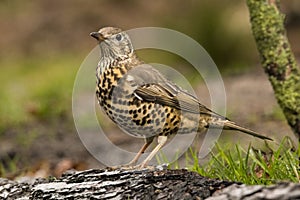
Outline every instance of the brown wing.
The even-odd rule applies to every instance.
[[[188,112],[198,114],[203,114],[213,116],[219,118],[226,119],[226,118],[212,111],[200,103],[197,98],[186,92],[182,90],[177,86],[171,83],[167,82],[162,85],[155,83],[150,84],[146,84],[138,88],[134,91],[135,95],[146,101],[153,102],[163,105],[165,105]]]
[[[146,101],[153,102],[163,105],[165,105],[188,112],[198,114],[203,114],[223,119],[227,119],[226,118],[214,112],[203,105],[198,101],[198,99],[167,79],[158,71],[150,65],[146,64],[142,64],[131,69],[127,72],[128,79],[124,79],[132,81],[132,85],[135,85],[133,93],[138,97]]]

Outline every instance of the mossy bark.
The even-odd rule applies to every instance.
[[[262,66],[267,74],[272,85],[277,100],[286,118],[294,133],[300,138],[300,71],[290,47],[286,34],[286,31],[284,27],[284,23],[285,15],[280,12],[279,7],[279,0],[247,0],[247,4],[250,12],[250,17],[253,33],[261,59]]]

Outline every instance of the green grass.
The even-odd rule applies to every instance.
[[[7,155],[7,156],[2,157],[2,159],[0,163],[0,177],[9,177],[11,175],[18,173],[19,170],[18,163],[19,158],[17,156],[13,156],[11,157]]]
[[[188,163],[191,163],[188,168],[193,171],[197,172],[201,175],[208,177],[241,182],[247,184],[263,184],[267,185],[282,181],[300,182],[299,174],[300,174],[299,170],[300,164],[299,160],[300,154],[300,147],[296,151],[291,148],[287,149],[284,147],[285,139],[278,149],[270,154],[265,154],[259,151],[254,150],[250,147],[246,150],[242,149],[239,145],[235,145],[235,149],[222,148],[218,145],[216,145],[216,153],[211,153],[211,159],[201,167],[199,164],[197,155],[192,150],[191,153],[192,156],[187,158]]]

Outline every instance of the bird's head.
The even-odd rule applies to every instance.
[[[123,31],[119,28],[111,27],[103,27],[105,28],[101,28],[98,32],[93,32],[89,34],[96,39],[99,43],[100,49],[101,49],[102,57],[109,57],[113,59],[119,59],[123,60],[130,57],[130,56],[133,52],[133,47],[130,39],[127,33]]]

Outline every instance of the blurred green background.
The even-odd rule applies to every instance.
[[[4,0],[0,2],[0,47],[0,64],[1,68],[0,81],[0,160],[2,164],[2,169],[23,167],[32,164],[38,160],[55,158],[76,157],[70,145],[61,145],[65,148],[54,151],[60,147],[53,145],[51,150],[46,150],[43,141],[63,144],[67,141],[80,143],[77,138],[72,118],[72,90],[76,73],[85,57],[96,45],[96,41],[89,36],[90,32],[95,31],[104,26],[117,26],[125,30],[138,27],[154,26],[168,28],[184,33],[196,40],[207,50],[221,71],[223,75],[228,77],[238,75],[259,69],[259,60],[254,41],[251,34],[248,12],[245,1],[237,0],[219,0],[161,1],[133,0],[94,0],[90,1],[76,0],[55,0],[33,1]],[[300,5],[298,0],[287,0],[282,2],[282,10],[288,15],[286,25],[291,44],[296,56],[300,55],[299,35],[300,19]],[[157,62],[164,59],[153,56],[144,55],[146,61]],[[177,58],[168,60],[169,65],[179,66]],[[16,166],[10,166],[7,161],[21,160],[22,165],[17,162]],[[275,110],[275,115],[281,111]],[[72,140],[66,139],[72,137],[76,138]],[[46,151],[45,155],[39,151]],[[283,121],[282,115],[278,118]]]

